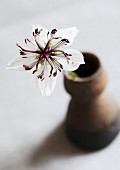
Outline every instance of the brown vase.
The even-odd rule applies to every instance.
[[[90,53],[84,52],[86,53],[83,53],[85,61],[85,64],[80,66],[75,72],[80,76],[80,78],[71,76],[68,72],[65,72],[64,80],[64,84],[67,91],[71,96],[72,97],[69,106],[66,121],[66,133],[70,140],[79,146],[86,149],[95,150],[103,148],[109,144],[115,138],[118,133],[120,129],[120,117],[119,110],[115,102],[111,96],[105,91],[105,87],[107,82],[107,79],[106,74],[102,66],[100,61],[97,56],[91,53]]]

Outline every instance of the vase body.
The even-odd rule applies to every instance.
[[[78,77],[74,77],[70,76],[68,72],[65,73],[64,80],[65,87],[67,91],[71,96],[71,100],[69,104],[66,120],[65,125],[66,123],[66,133],[70,140],[79,146],[83,148],[91,150],[95,150],[103,148],[109,144],[115,138],[118,133],[120,129],[120,117],[119,110],[114,100],[111,95],[107,93],[105,89],[107,82],[107,77],[105,72],[98,57],[91,53],[83,53],[85,61],[85,65],[81,65],[75,72],[79,74],[80,78]]]

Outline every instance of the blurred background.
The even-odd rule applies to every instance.
[[[118,136],[114,143],[109,147],[99,152],[91,153],[86,153],[79,150],[68,142],[64,133],[63,122],[65,118],[70,97],[64,90],[63,79],[63,74],[59,76],[55,90],[51,96],[46,98],[41,96],[36,86],[34,76],[29,73],[15,72],[6,70],[5,68],[8,62],[14,57],[18,51],[15,44],[22,41],[31,34],[32,24],[39,24],[49,28],[64,28],[73,26],[77,26],[80,31],[73,44],[71,47],[81,51],[88,51],[97,54],[100,58],[106,70],[109,80],[107,88],[115,97],[120,106],[120,0],[47,0],[10,0],[1,0],[0,7],[0,170],[57,170],[80,170],[103,170],[107,169],[112,170],[116,170],[120,168],[120,137]]]

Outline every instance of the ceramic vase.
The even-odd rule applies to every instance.
[[[105,147],[109,144],[111,143],[118,133],[120,129],[120,116],[118,107],[112,96],[108,93],[107,93],[105,88],[107,83],[107,78],[106,73],[98,57],[92,53],[84,52],[83,54],[84,56],[85,64],[80,66],[75,72],[80,76],[78,77],[74,77],[69,74],[69,72],[65,72],[64,79],[64,83],[66,91],[71,95],[71,99],[69,105],[66,119],[65,124],[66,132],[69,139],[75,144],[82,148],[92,150],[97,150]]]

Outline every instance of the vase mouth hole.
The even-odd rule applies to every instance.
[[[78,77],[85,78],[90,77],[91,76],[97,72],[100,67],[101,63],[100,65],[100,61],[97,56],[91,53],[85,52],[82,53],[84,57],[85,64],[80,65],[78,69],[74,71],[76,73],[80,76]]]

